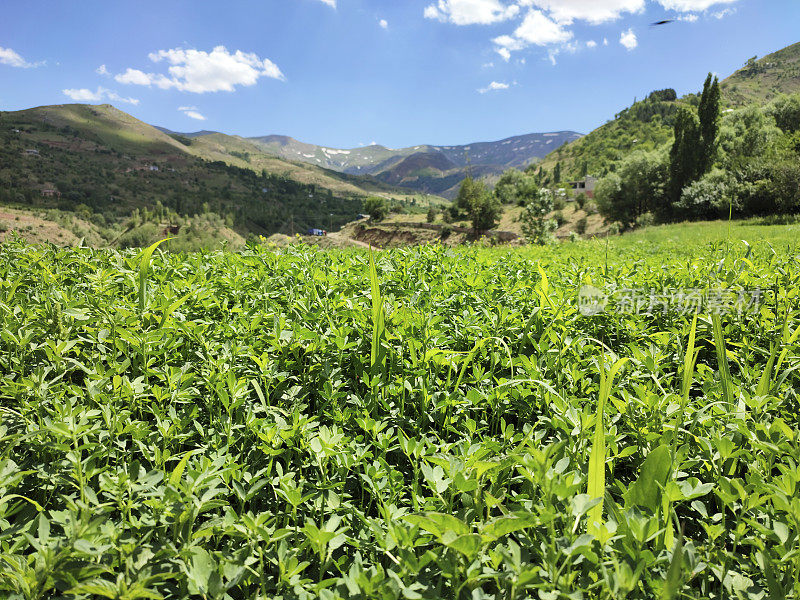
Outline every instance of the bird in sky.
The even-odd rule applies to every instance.
[[[651,27],[661,26],[664,25],[669,24],[674,22],[674,20],[660,20],[662,21],[658,21],[651,24]]]

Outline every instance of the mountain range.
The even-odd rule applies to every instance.
[[[572,131],[537,133],[513,137],[494,142],[478,142],[466,145],[438,146],[425,144],[401,149],[392,149],[376,144],[360,148],[342,149],[305,143],[288,136],[272,135],[245,138],[206,131],[181,133],[159,128],[162,132],[200,142],[221,142],[223,135],[228,146],[235,140],[238,145],[252,144],[262,152],[295,163],[302,163],[350,175],[371,177],[375,180],[415,192],[454,198],[468,170],[475,176],[485,177],[498,176],[509,168],[523,168],[540,160],[555,149],[579,139],[583,135]],[[250,151],[251,156],[259,153]]]

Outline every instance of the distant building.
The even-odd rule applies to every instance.
[[[53,189],[43,189],[40,194],[44,197],[61,197],[61,193],[57,190]]]
[[[159,167],[155,165],[151,165],[148,167],[150,171],[159,171]]]
[[[594,193],[598,179],[591,176],[587,176],[582,180],[571,182],[569,184],[575,195],[583,193],[590,198],[594,198]]]
[[[26,149],[25,152],[26,155],[37,156],[39,156],[39,151],[35,149]]]
[[[327,235],[327,231],[320,229],[312,228],[307,231],[307,235],[321,237]]]

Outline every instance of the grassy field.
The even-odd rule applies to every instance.
[[[0,595],[11,600],[53,598],[358,599],[797,598],[800,593],[800,425],[798,415],[800,324],[797,226],[705,224],[648,229],[639,234],[545,248],[423,247],[383,251],[250,247],[237,253],[145,253],[5,244],[0,247]],[[578,308],[583,286],[605,290],[763,290],[763,303],[750,311],[629,314],[613,303],[601,314],[586,317]]]

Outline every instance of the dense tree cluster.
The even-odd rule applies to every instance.
[[[633,226],[644,215],[651,215],[660,220],[707,219],[793,213],[800,212],[800,95],[779,97],[766,106],[753,105],[722,111],[719,84],[710,74],[697,101],[681,103],[674,120],[672,145],[664,144],[654,151],[638,150],[627,154],[612,171],[600,180],[596,193],[601,211],[608,220],[616,221],[627,227]]]

